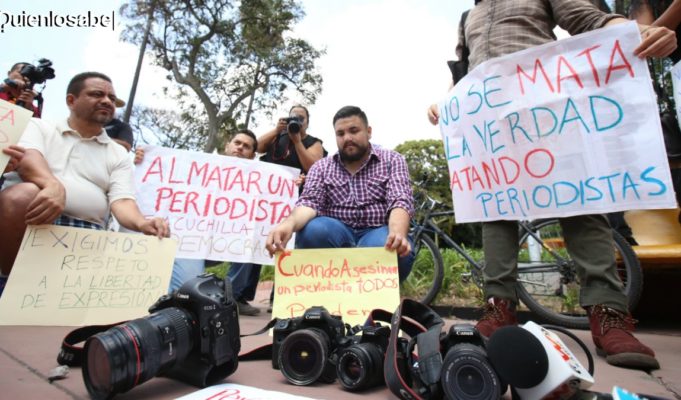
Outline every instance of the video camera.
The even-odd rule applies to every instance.
[[[233,373],[237,369],[240,341],[237,306],[233,299],[230,284],[210,274],[204,274],[189,281],[170,295],[164,295],[149,309],[150,315],[124,323],[88,338],[85,344],[82,373],[87,390],[93,399],[111,398],[114,394],[125,392],[157,375],[161,374],[202,388],[219,381]]]
[[[35,84],[39,84],[43,83],[47,80],[55,78],[55,71],[52,67],[52,62],[48,59],[42,58],[38,60],[38,64],[39,65],[35,66],[31,64],[25,64],[19,72],[21,75],[29,81],[28,89],[31,89]]]

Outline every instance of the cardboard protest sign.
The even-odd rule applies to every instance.
[[[265,241],[270,229],[288,216],[292,210],[298,197],[298,188],[294,182],[300,174],[299,170],[268,163],[234,157],[155,147],[146,147],[144,160],[136,169],[137,198],[140,208],[145,215],[165,216],[169,221],[172,237],[178,241],[178,258],[204,259],[271,264],[272,260],[265,248]]]
[[[178,398],[176,400],[261,400],[266,399],[289,400],[313,400],[312,398],[299,396],[282,392],[265,390],[249,386],[234,384],[218,384]]]
[[[0,100],[0,150],[18,142],[33,114],[32,112],[22,107],[17,106],[4,100]],[[0,151],[0,174],[5,168],[9,161],[10,157]]]
[[[108,324],[148,315],[148,308],[162,295],[167,293],[176,246],[176,241],[169,239],[161,239],[151,236],[48,225],[40,225],[27,228],[6,287],[0,300],[0,325],[41,325],[74,326],[94,324]]]
[[[636,23],[626,23],[540,46],[491,60],[479,65],[454,87],[439,105],[441,131],[450,173],[450,182],[458,222],[530,219],[640,209],[674,208],[675,202],[655,98],[646,62],[633,55],[633,50],[641,42]]]
[[[336,249],[296,249],[277,254],[275,266],[275,293],[272,316],[280,318],[290,318],[302,315],[305,310],[313,306],[324,306],[331,314],[342,316],[343,321],[352,325],[363,324],[371,310],[379,308],[392,312],[399,304],[399,284],[397,255],[382,248],[340,248]]]

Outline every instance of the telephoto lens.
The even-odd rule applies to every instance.
[[[287,128],[288,132],[292,133],[293,134],[297,134],[301,131],[302,127],[301,121],[296,117],[290,117],[288,120]]]
[[[309,385],[317,381],[328,383],[335,382],[336,372],[334,365],[329,360],[331,349],[329,336],[323,330],[315,328],[307,328],[290,333],[282,342],[278,357],[278,363],[284,377],[292,384],[302,386]]]
[[[497,376],[491,365],[483,348],[470,343],[458,343],[448,350],[443,362],[441,377],[441,384],[447,399],[454,400],[498,400],[501,395],[500,384]]]
[[[88,338],[84,347],[85,355],[82,368],[83,377],[87,389],[92,399],[111,399],[115,394],[125,392],[174,366],[176,362],[182,362],[193,348],[194,329],[195,323],[190,313],[177,307],[170,307],[141,318],[122,324]]]

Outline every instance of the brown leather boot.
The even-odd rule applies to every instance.
[[[499,328],[510,325],[517,325],[516,310],[516,305],[512,301],[494,297],[490,297],[483,308],[483,315],[476,325],[478,332],[483,336],[488,338]]]
[[[648,370],[659,369],[659,364],[652,349],[646,346],[633,336],[635,320],[628,314],[602,305],[587,307],[592,337],[597,349],[597,354],[605,357],[608,363],[615,366],[635,369]]]

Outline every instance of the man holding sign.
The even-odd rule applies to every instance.
[[[56,126],[39,119],[32,119],[18,144],[27,149],[18,165],[17,171],[10,174],[0,195],[0,237],[4,238],[0,244],[0,265],[4,281],[11,270],[27,225],[54,224],[95,229],[103,229],[110,210],[122,225],[132,230],[160,237],[169,237],[168,224],[161,218],[144,219],[135,200],[132,176],[132,165],[124,149],[110,139],[102,127],[112,117],[116,98],[110,78],[103,74],[95,72],[77,74],[68,85],[66,99],[71,115]]]
[[[408,234],[410,219],[413,215],[413,200],[408,169],[405,159],[399,153],[370,145],[371,130],[365,113],[359,107],[347,106],[339,110],[333,119],[339,153],[316,162],[311,168],[307,176],[303,192],[290,216],[271,231],[266,242],[266,247],[270,254],[284,250],[293,233],[297,231],[296,248],[383,247],[398,254],[399,278],[402,282],[409,274],[415,256]]]
[[[577,263],[581,280],[580,303],[588,311],[593,339],[600,353],[605,353],[610,364],[631,368],[652,369],[660,368],[652,350],[638,341],[633,335],[633,321],[629,315],[622,285],[616,271],[611,232],[606,219],[600,215],[580,215],[560,219],[570,253]],[[556,0],[529,0],[505,1],[479,0],[469,14],[464,29],[469,51],[470,71],[478,65],[490,59],[554,41],[553,29],[557,23],[573,35],[613,24],[627,22],[623,17],[603,13],[587,0],[560,1]],[[488,300],[484,315],[476,326],[482,335],[489,336],[501,326],[517,324],[515,312],[517,276],[518,228],[516,221],[499,220],[483,223],[483,243],[485,255],[485,295]],[[665,28],[639,26],[643,40],[633,54],[640,57],[665,56],[676,48],[674,33]],[[434,125],[440,117],[438,106],[431,106],[427,115]],[[460,37],[458,51],[464,47]]]

